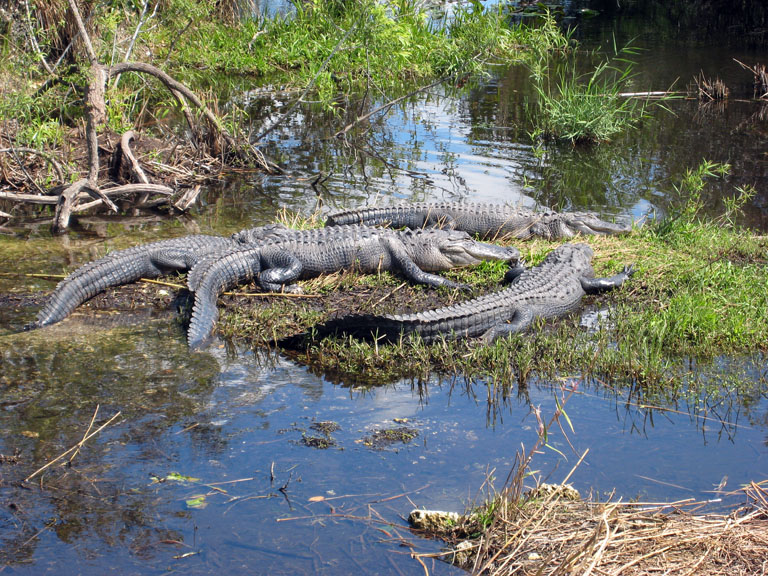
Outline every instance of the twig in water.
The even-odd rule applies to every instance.
[[[86,430],[80,443],[70,457],[68,462],[71,464],[74,459],[79,453],[80,448],[91,430],[94,422],[98,414],[100,406],[98,403],[95,410],[88,427]]]
[[[401,101],[405,100],[421,92],[425,91],[442,83],[449,79],[446,77],[442,77],[432,83],[412,91],[400,97],[390,101],[378,107],[366,114],[357,118],[352,122],[339,131],[334,134],[334,137],[338,137],[344,135],[355,126],[359,123],[367,119],[373,115],[383,110],[386,110],[390,108]]]
[[[24,479],[24,482],[27,482],[60,460],[64,458],[72,452],[79,449],[88,440],[99,433],[121,415],[121,411],[119,411],[110,418],[107,422],[91,433],[84,436],[82,440],[72,447],[34,472]]]

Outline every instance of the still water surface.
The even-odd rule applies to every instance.
[[[328,380],[278,355],[217,344],[201,354],[189,354],[174,310],[132,310],[117,314],[81,315],[48,330],[19,334],[19,328],[33,317],[37,306],[24,294],[53,288],[46,280],[0,280],[0,385],[3,389],[0,416],[0,559],[7,573],[157,574],[164,572],[250,574],[424,574],[410,553],[436,551],[440,545],[410,535],[403,519],[414,506],[458,510],[484,497],[477,492],[489,476],[501,487],[521,446],[531,447],[536,437],[535,407],[549,419],[562,384],[578,388],[565,405],[575,431],[554,432],[549,448],[536,457],[533,466],[552,482],[566,477],[584,450],[590,452],[571,478],[577,489],[624,498],[671,501],[687,498],[739,501],[720,492],[768,478],[768,396],[764,358],[722,358],[708,365],[686,364],[676,379],[696,373],[713,380],[717,395],[677,398],[654,408],[646,406],[642,390],[615,392],[611,381],[530,382],[527,388],[489,401],[488,383],[436,376],[425,382],[398,381],[388,386],[362,388]],[[639,128],[594,149],[547,146],[540,155],[526,135],[525,99],[530,96],[523,69],[499,69],[487,80],[459,93],[444,87],[393,110],[364,133],[337,140],[327,119],[309,107],[269,137],[266,149],[292,171],[289,176],[230,180],[210,190],[190,220],[119,225],[86,218],[68,239],[26,237],[0,256],[3,270],[61,272],[113,248],[197,231],[223,233],[272,220],[282,207],[305,214],[373,202],[461,199],[596,210],[606,216],[662,217],[674,199],[673,182],[703,158],[733,163],[732,177],[707,189],[707,208],[716,213],[735,185],[752,184],[761,192],[747,208],[743,223],[766,231],[767,125],[761,103],[734,100],[721,110],[702,110],[694,100],[672,102],[672,114],[658,110]],[[717,60],[710,49],[687,45],[684,59],[674,43],[639,58],[637,89],[665,89],[679,76],[684,83],[701,68],[725,76],[731,68],[728,57]],[[98,406],[93,430],[121,414],[83,447],[70,466],[55,465],[24,485],[20,481],[82,439]],[[364,440],[377,430],[404,426],[419,433],[411,442],[375,449]],[[284,108],[279,98],[253,105],[260,122]],[[441,574],[459,573],[448,565],[428,561],[430,571]],[[585,43],[590,25],[603,35],[610,22],[583,23]],[[755,59],[753,49],[735,47],[732,57]],[[327,438],[316,429],[322,421],[339,425]],[[315,190],[308,181],[320,173],[329,178]],[[326,448],[311,447],[313,436],[331,444]]]

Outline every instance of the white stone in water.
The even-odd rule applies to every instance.
[[[432,510],[426,510],[414,509],[409,515],[409,523],[416,528],[429,531],[444,531],[453,526],[459,521],[460,515],[455,512],[451,512]]]

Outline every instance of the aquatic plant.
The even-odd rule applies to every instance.
[[[631,46],[616,51],[614,57],[601,60],[591,71],[585,74],[578,74],[576,60],[554,61],[548,56],[537,61],[531,67],[531,76],[537,98],[530,111],[536,135],[555,140],[576,143],[592,143],[606,141],[616,134],[632,126],[645,115],[646,102],[622,95],[633,78],[633,62],[627,58],[637,53]],[[669,97],[654,101],[654,105],[662,105]]]
[[[704,76],[703,72],[699,72],[701,73],[693,78],[696,85],[698,99],[707,102],[727,99],[729,94],[729,90],[725,84],[720,78],[716,77],[712,79]]]

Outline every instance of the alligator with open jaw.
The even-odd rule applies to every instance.
[[[189,288],[195,292],[195,301],[188,333],[188,343],[191,348],[203,347],[211,335],[218,316],[216,301],[219,295],[230,286],[255,279],[264,290],[296,289],[294,282],[299,279],[313,277],[320,274],[352,269],[368,273],[387,271],[398,272],[412,281],[433,286],[465,287],[431,272],[478,264],[484,260],[502,260],[514,263],[519,262],[519,252],[515,249],[475,241],[465,232],[434,229],[401,231],[383,228],[350,225],[336,227],[295,231],[282,237],[207,257],[192,269],[188,277]],[[247,231],[239,240],[250,243]]]
[[[209,254],[234,249],[240,246],[246,234],[251,242],[262,241],[283,234],[286,229],[277,224],[239,232],[231,238],[203,235],[193,235],[141,245],[114,252],[80,267],[59,283],[48,301],[38,314],[35,321],[24,327],[28,330],[54,324],[66,318],[77,306],[110,287],[137,281],[142,278],[154,278],[171,272],[191,269],[197,262]]]
[[[396,342],[404,335],[418,334],[426,344],[442,338],[453,339],[479,337],[488,344],[500,337],[525,330],[538,317],[547,318],[561,316],[576,310],[583,296],[612,289],[622,285],[633,273],[633,266],[627,266],[617,275],[606,278],[595,278],[591,263],[593,251],[587,244],[563,244],[554,250],[536,267],[524,270],[512,269],[510,276],[515,276],[510,286],[503,290],[449,306],[417,313],[397,315],[353,315],[335,319],[316,328],[315,335],[347,334],[362,338]],[[295,344],[301,337],[297,337],[281,342],[288,346]]]
[[[590,235],[603,234],[620,234],[630,232],[631,226],[607,222],[591,213],[581,212],[559,212],[549,211],[539,212],[497,204],[449,202],[445,203],[415,203],[379,208],[373,207],[341,212],[328,216],[326,226],[361,224],[372,226],[385,225],[394,228],[416,228],[433,227],[461,230],[485,239],[525,239],[536,237],[552,240],[572,238],[578,234]]]

